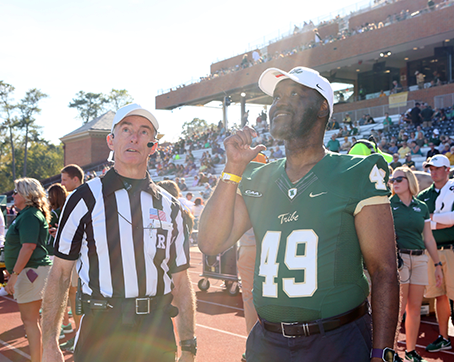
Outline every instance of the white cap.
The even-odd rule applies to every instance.
[[[438,135],[439,134],[439,130],[438,129],[434,129],[433,133]]]
[[[424,165],[425,169],[426,168],[430,166],[439,167],[445,167],[450,168],[450,162],[448,158],[446,156],[438,154],[429,159]]]
[[[113,133],[115,126],[122,121],[125,117],[134,115],[143,117],[149,120],[153,126],[156,132],[158,131],[159,125],[155,117],[147,110],[143,108],[138,104],[133,103],[122,107],[117,111],[112,124],[111,133]]]
[[[330,113],[329,118],[331,118],[333,111],[333,105],[334,93],[330,83],[327,79],[321,76],[318,71],[302,66],[291,69],[289,73],[276,68],[269,68],[263,72],[258,82],[260,89],[265,93],[272,97],[276,86],[279,82],[286,79],[290,79],[297,83],[318,91],[328,102]]]

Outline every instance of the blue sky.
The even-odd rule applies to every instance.
[[[197,117],[216,124],[222,117],[222,111],[218,109],[194,107],[185,107],[172,111],[155,111],[155,98],[159,90],[170,88],[208,74],[212,63],[241,53],[261,42],[293,29],[293,25],[308,20],[337,14],[341,3],[335,0],[313,1],[306,0],[300,1],[281,0],[277,2],[249,0],[212,1],[202,0],[186,1],[126,0],[32,1],[0,1],[0,79],[15,86],[14,98],[18,102],[29,88],[37,88],[50,96],[41,103],[42,113],[36,117],[38,125],[43,126],[43,137],[59,144],[59,138],[82,125],[75,110],[69,108],[68,104],[78,91],[107,93],[112,89],[127,89],[136,101],[152,111],[160,122],[160,131],[166,135],[164,139],[175,140],[179,134],[183,123]],[[233,124],[239,116],[239,107],[229,107],[229,119]],[[370,1],[343,0],[342,8],[366,3]],[[253,118],[262,110],[256,106],[250,106],[250,113]]]

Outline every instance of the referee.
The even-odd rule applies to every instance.
[[[76,266],[80,279],[81,303],[83,316],[76,340],[74,361],[146,361],[175,362],[176,344],[171,317],[178,315],[176,319],[182,352],[180,361],[193,361],[196,351],[194,332],[195,297],[188,277],[189,257],[188,237],[182,216],[180,204],[165,191],[153,183],[147,171],[148,157],[156,151],[158,122],[152,114],[137,104],[130,104],[118,110],[113,122],[111,134],[107,138],[108,145],[115,156],[115,165],[104,177],[94,179],[78,188],[68,199],[63,210],[55,242],[55,261],[48,280],[43,303],[43,361],[64,361],[63,356],[58,346],[59,329],[64,308],[73,265],[77,262]]]

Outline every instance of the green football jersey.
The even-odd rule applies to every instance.
[[[363,206],[388,203],[388,168],[383,156],[376,154],[366,157],[329,153],[313,167],[311,171],[295,184],[291,183],[285,171],[286,158],[281,159],[266,165],[251,163],[243,175],[240,190],[247,207],[257,241],[257,251],[253,291],[255,308],[262,318],[272,322],[302,322],[330,317],[347,311],[359,305],[368,295],[368,284],[362,269],[362,256],[354,223],[354,216],[361,211]]]

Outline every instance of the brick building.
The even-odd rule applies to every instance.
[[[106,137],[110,132],[115,113],[111,111],[109,111],[87,123],[59,139],[64,145],[64,165],[71,164],[76,164],[82,167],[91,164],[105,162],[109,154],[109,149],[106,142]]]

